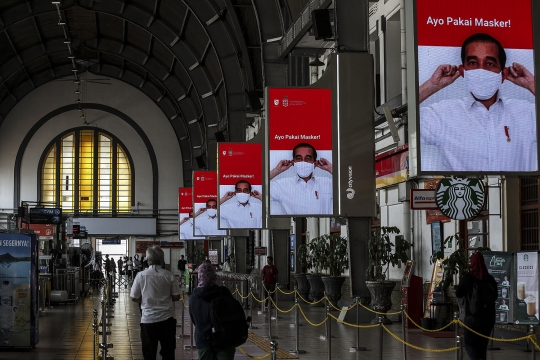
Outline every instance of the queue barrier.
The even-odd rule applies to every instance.
[[[380,328],[381,337],[379,346],[380,352],[379,358],[382,359],[382,333],[386,332],[394,339],[403,344],[404,352],[404,359],[406,359],[406,348],[411,348],[420,351],[432,353],[456,352],[456,359],[463,359],[463,335],[456,335],[456,346],[442,349],[436,349],[421,347],[406,341],[405,336],[405,330],[403,325],[404,335],[401,337],[394,333],[386,326],[382,322],[382,315],[394,315],[401,314],[403,319],[407,318],[410,321],[421,330],[428,332],[437,332],[442,331],[453,325],[456,325],[456,334],[458,334],[458,327],[461,326],[472,332],[489,340],[509,343],[525,340],[533,344],[533,352],[540,351],[540,347],[536,339],[534,326],[530,326],[528,335],[516,338],[497,338],[484,335],[475,331],[462,322],[455,313],[454,320],[439,329],[427,329],[413,321],[403,305],[401,311],[384,313],[375,311],[364,305],[357,298],[354,304],[347,308],[341,309],[335,306],[326,295],[321,299],[315,302],[309,302],[302,298],[297,289],[288,293],[277,287],[272,291],[268,291],[269,296],[265,298],[259,299],[252,291],[245,295],[240,294],[237,288],[232,295],[238,295],[241,299],[245,300],[251,297],[253,301],[264,302],[268,300],[272,307],[282,313],[289,313],[294,310],[298,310],[302,315],[305,321],[311,326],[318,327],[326,324],[327,332],[327,338],[329,345],[331,342],[331,336],[329,332],[331,328],[330,320],[335,320],[335,322],[354,328],[359,329]],[[338,311],[348,311],[358,307],[379,315],[379,324],[362,325],[345,322],[329,312],[330,307]],[[298,298],[308,304],[317,304],[324,300],[326,304],[326,316],[321,322],[313,322],[307,317],[299,303]],[[291,308],[287,309],[280,308],[270,295],[277,291],[287,294],[295,294],[295,303]],[[263,359],[273,355],[270,353],[258,357],[247,354],[244,350],[239,347],[239,350],[245,355],[253,359]],[[331,351],[329,347],[329,360]]]

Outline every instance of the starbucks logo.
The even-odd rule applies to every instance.
[[[484,185],[482,181],[476,178],[464,178],[454,177],[441,179],[438,184],[436,190],[436,203],[440,211],[449,218],[457,220],[463,220],[471,218],[477,215],[483,207],[484,201]]]

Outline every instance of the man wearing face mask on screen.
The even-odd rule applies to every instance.
[[[236,183],[234,192],[227,192],[220,200],[220,224],[221,228],[227,228],[249,229],[262,227],[262,194],[256,190],[252,190],[251,184],[245,180],[241,180]]]
[[[196,216],[194,224],[195,226],[195,235],[198,236],[219,236],[226,235],[226,230],[218,230],[217,207],[217,202],[215,199],[211,199],[206,202],[206,208],[199,209]]]
[[[440,65],[429,79],[419,87],[419,99],[420,103],[442,89],[450,85],[460,77],[464,78],[468,94],[465,98],[445,100],[425,106],[420,105],[420,140],[423,171],[535,171],[537,167],[536,117],[534,103],[519,99],[511,99],[501,96],[500,88],[504,81],[508,81],[527,90],[535,96],[535,78],[524,66],[515,62],[505,68],[506,53],[499,41],[487,34],[477,33],[464,40],[461,50],[462,65]]]
[[[333,209],[332,204],[332,164],[327,159],[323,158],[317,160],[317,152],[313,146],[307,143],[300,143],[294,147],[292,152],[293,160],[281,160],[277,165],[270,173],[270,198],[273,203],[280,206],[272,206],[271,211],[272,215],[332,214]],[[313,174],[316,168],[328,172],[331,176],[317,176]],[[278,175],[290,169],[291,176],[282,177],[278,179],[273,179]]]

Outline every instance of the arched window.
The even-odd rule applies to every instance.
[[[53,141],[41,159],[40,201],[54,203],[61,207],[66,212],[93,214],[110,213],[114,214],[131,211],[133,195],[133,171],[129,155],[119,141],[110,134],[98,129],[80,128],[63,134]]]

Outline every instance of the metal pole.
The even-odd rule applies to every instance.
[[[328,318],[329,307],[328,302],[327,293],[328,292],[324,291],[325,303],[325,318]],[[328,339],[328,329],[326,325],[325,328],[325,335],[323,337],[324,339]]]
[[[184,296],[184,291],[182,291],[182,299],[181,297],[182,304],[182,308],[181,315],[182,319],[181,328],[181,336],[182,340],[184,337],[185,319],[185,313]]]
[[[326,319],[327,339],[327,346],[328,356],[328,360],[331,360],[332,356],[331,355],[331,320],[328,316],[328,315],[330,312],[330,305],[327,305],[326,308],[327,317]]]
[[[382,360],[383,358],[383,319],[382,315],[379,315],[378,317],[379,329],[379,360]]]
[[[241,303],[240,298],[240,294],[238,290],[238,283],[235,284],[236,292],[236,296],[237,300]]]
[[[98,331],[98,327],[97,316],[98,312],[97,309],[94,309],[93,312],[93,324],[92,326],[94,334],[93,345],[93,359],[96,359],[96,338]]]
[[[271,315],[272,303],[269,298],[268,307],[268,318],[269,336],[268,334],[270,341],[272,338],[272,328]]]
[[[258,327],[254,327],[253,324],[253,311],[254,305],[253,300],[254,302],[253,288],[253,284],[251,284],[251,289],[250,293],[251,297],[250,302],[250,324],[249,328],[252,329],[258,329]]]
[[[456,354],[456,360],[462,360],[462,340],[460,335],[459,335],[457,336],[456,337],[456,343],[457,347]]]
[[[276,310],[275,315],[276,322],[277,324],[278,314],[278,296],[280,283],[276,283],[276,287],[274,288],[275,298],[275,306]]]
[[[402,318],[402,333],[403,341],[405,342],[406,340],[406,318],[407,320],[405,313],[406,308],[405,304],[401,304]],[[407,347],[405,343],[404,342],[403,345],[403,359],[406,360],[407,360]]]
[[[277,358],[277,351],[278,345],[276,341],[272,340],[271,342],[270,340],[271,354],[271,358],[272,360],[276,360]]]
[[[536,360],[536,347],[534,343],[532,343],[532,360]],[[535,335],[535,330],[534,325],[529,325],[529,332],[528,334],[534,337]]]
[[[262,302],[261,300],[261,313],[265,312],[264,311],[265,306],[264,295],[264,283],[261,283],[261,294],[260,294]]]
[[[356,347],[351,347],[348,352],[367,351],[367,347],[361,347],[360,344],[360,329],[358,326],[356,329]],[[360,321],[360,301],[358,296],[355,297],[356,311],[356,325],[359,325]]]
[[[454,324],[455,336],[457,337],[459,334],[459,324],[458,319],[459,321],[459,312],[455,311],[457,312],[454,312]]]

